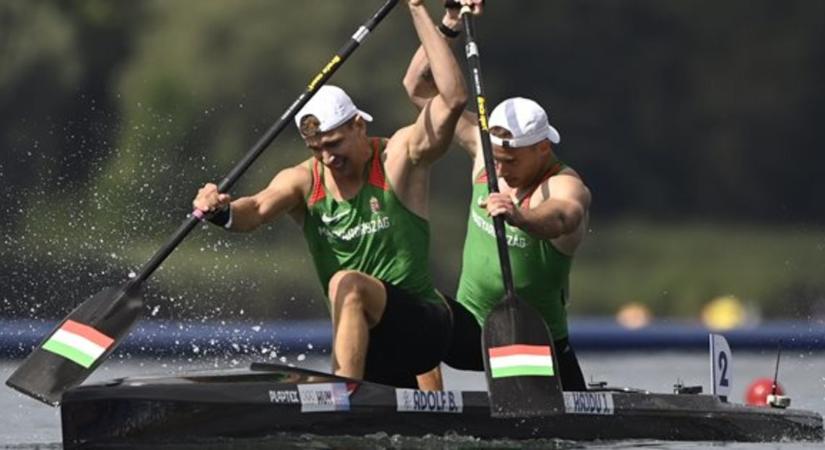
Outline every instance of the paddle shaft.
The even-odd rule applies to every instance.
[[[399,0],[387,0],[374,14],[371,18],[361,25],[355,33],[310,82],[305,89],[281,116],[251,148],[247,153],[218,185],[219,192],[224,193],[229,191],[232,187],[278,135],[284,130],[298,112],[338,69],[341,65],[360,45],[368,35],[388,14],[397,4]],[[129,287],[133,288],[143,283],[175,249],[203,218],[203,214],[196,210],[185,220],[168,240],[139,271],[129,282]]]
[[[482,80],[481,65],[479,52],[474,35],[474,20],[469,7],[464,7],[461,12],[466,38],[466,45],[465,50],[468,63],[470,67],[474,94],[477,102],[479,129],[489,193],[498,193],[499,191],[488,125],[486,102]],[[494,228],[503,281],[506,293],[505,297],[507,302],[514,302],[515,298],[514,286],[506,237],[504,216],[500,215],[492,217]]]

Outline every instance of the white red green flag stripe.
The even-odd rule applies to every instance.
[[[43,344],[42,348],[72,361],[85,368],[89,368],[111,345],[115,341],[112,338],[87,325],[72,320],[68,320]]]
[[[534,345],[524,345],[518,344],[489,348],[488,351],[492,378],[499,378],[517,376],[555,376],[550,346]]]

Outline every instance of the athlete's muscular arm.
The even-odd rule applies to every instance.
[[[240,198],[233,201],[228,194],[219,194],[216,185],[209,183],[199,190],[197,197],[193,202],[194,207],[206,212],[213,211],[231,204],[232,218],[230,230],[242,232],[253,230],[263,224],[271,221],[285,213],[290,212],[303,205],[303,200],[307,187],[311,182],[311,175],[305,167],[296,166],[281,171],[273,179],[266,188],[254,195]]]
[[[412,103],[419,109],[424,108],[430,100],[439,94],[424,47],[420,46],[411,60],[403,80],[403,84]],[[480,138],[477,126],[478,122],[477,115],[470,111],[464,111],[456,124],[455,133],[455,139],[458,144],[469,153],[472,158],[480,147]],[[458,14],[457,9],[448,9],[445,13],[442,23],[453,29],[461,29],[462,21]],[[480,15],[482,11],[481,0],[465,0],[465,3],[472,4],[474,9],[473,14]],[[443,40],[447,41],[446,37],[440,36]]]
[[[554,239],[572,233],[578,229],[585,217],[591,200],[590,192],[580,179],[571,175],[557,175],[544,182],[540,188],[550,192],[550,196],[533,207],[518,208],[509,195],[498,193],[492,194],[488,197],[486,207],[489,214],[495,216],[503,214],[508,222],[532,235],[541,239]]]
[[[431,163],[443,155],[452,139],[456,124],[463,110],[467,100],[466,86],[459,66],[449,46],[438,32],[421,0],[408,0],[409,8],[416,31],[422,44],[423,50],[431,64],[433,82],[439,92],[424,104],[415,123],[406,129],[405,134],[407,152],[412,163]]]
[[[419,46],[411,60],[402,82],[409,98],[416,108],[420,110],[425,106],[427,102],[438,94],[438,92],[433,80],[426,54],[422,46]]]
[[[408,95],[415,106],[420,110],[432,98],[438,95],[438,89],[434,82],[428,58],[423,46],[419,46],[411,60],[403,80],[403,84]],[[445,12],[442,19],[442,23],[452,30],[460,30],[464,25],[457,9],[453,8],[445,9]],[[453,44],[459,41],[459,38],[447,38],[441,34],[441,37],[449,44]]]

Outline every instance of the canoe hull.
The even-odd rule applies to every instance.
[[[75,448],[87,445],[149,445],[161,443],[189,443],[228,438],[262,438],[283,433],[360,436],[382,432],[392,435],[415,436],[456,434],[488,439],[526,439],[613,440],[636,439],[708,441],[822,441],[822,416],[809,411],[760,408],[725,403],[712,396],[611,392],[576,394],[567,393],[568,413],[525,419],[495,418],[490,417],[487,395],[483,392],[453,392],[429,394],[340,378],[321,373],[274,365],[253,365],[252,369],[228,372],[196,373],[164,378],[133,378],[75,388],[63,395],[62,412],[64,448]]]

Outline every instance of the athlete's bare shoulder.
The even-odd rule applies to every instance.
[[[389,172],[396,176],[400,176],[405,173],[411,173],[418,169],[428,169],[428,164],[423,164],[412,156],[409,150],[409,142],[411,126],[407,126],[397,130],[390,138],[385,138],[383,155],[385,166]]]
[[[293,166],[283,169],[277,173],[270,183],[270,187],[276,187],[300,191],[303,196],[307,196],[312,187],[313,179],[313,172],[312,168],[315,160],[313,157]]]
[[[584,183],[578,172],[569,167],[566,167],[558,173],[550,177],[544,182],[541,190],[543,199],[552,198],[577,202],[586,210],[590,204],[591,196],[590,191]]]
[[[388,138],[384,138],[385,140],[384,145],[385,143],[384,151],[386,159],[392,159],[398,157],[409,159],[409,155],[408,151],[409,145],[409,136],[411,127],[411,126],[406,126],[399,129]]]
[[[589,209],[590,201],[590,191],[584,183],[577,171],[570,167],[566,167],[558,173],[549,177],[538,186],[530,202],[531,209],[532,208],[549,199],[572,201],[578,204],[585,210]]]

